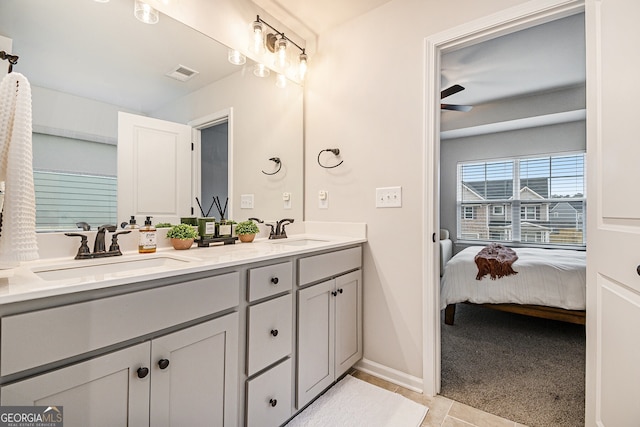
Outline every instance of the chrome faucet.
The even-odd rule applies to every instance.
[[[282,219],[277,221],[275,227],[271,224],[267,224],[271,226],[271,231],[268,239],[277,239],[288,238],[285,230],[285,226],[294,222],[294,219]]]
[[[123,255],[117,242],[117,236],[121,234],[126,234],[131,232],[131,230],[117,232],[112,235],[112,242],[108,251],[106,250],[105,235],[107,231],[115,232],[117,228],[115,225],[101,225],[98,229],[95,239],[93,253],[91,253],[87,243],[87,237],[85,234],[75,233],[65,233],[65,235],[72,237],[81,237],[81,244],[76,256],[75,259],[85,259],[106,257]]]

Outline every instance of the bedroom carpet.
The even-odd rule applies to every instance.
[[[419,427],[428,409],[424,406],[400,395],[358,379],[350,375],[346,376],[290,421],[286,427],[326,427],[330,426],[349,427]]]
[[[584,326],[502,312],[465,304],[457,304],[454,326],[442,325],[442,395],[481,410],[533,427],[584,426],[585,330]]]

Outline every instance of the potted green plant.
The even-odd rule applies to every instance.
[[[251,220],[240,222],[235,226],[235,232],[238,236],[241,242],[252,242],[254,239],[256,234],[260,231],[257,225]]]
[[[179,224],[171,227],[167,232],[166,237],[171,239],[172,246],[177,250],[181,250],[188,249],[193,245],[194,239],[198,236],[197,232],[194,227],[188,224]]]

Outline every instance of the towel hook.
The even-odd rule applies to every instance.
[[[281,169],[282,167],[282,163],[280,158],[278,157],[271,157],[273,158],[269,158],[269,160],[275,162],[277,168],[278,169],[271,173],[265,172],[263,169],[262,172],[263,174],[268,175],[274,175],[278,173]]]
[[[19,58],[18,56],[9,54],[4,51],[0,51],[0,59],[9,61],[8,73],[11,73],[13,69],[13,65],[17,64]]]
[[[343,162],[345,160],[341,160],[338,164],[332,166],[328,166],[324,165],[320,162],[320,157],[323,152],[329,152],[333,153],[336,157],[340,155],[340,151],[337,147],[332,149],[325,149],[320,151],[317,158],[317,161],[320,166],[327,169],[334,168],[340,166]]]

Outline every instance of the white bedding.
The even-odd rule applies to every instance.
[[[514,248],[519,259],[511,265],[518,274],[493,280],[487,275],[481,280],[476,280],[477,268],[473,258],[484,247],[474,246],[465,249],[457,254],[447,263],[441,285],[441,310],[450,304],[468,301],[474,303],[510,303],[540,305],[575,310],[585,310],[586,278],[586,251],[530,248]]]

